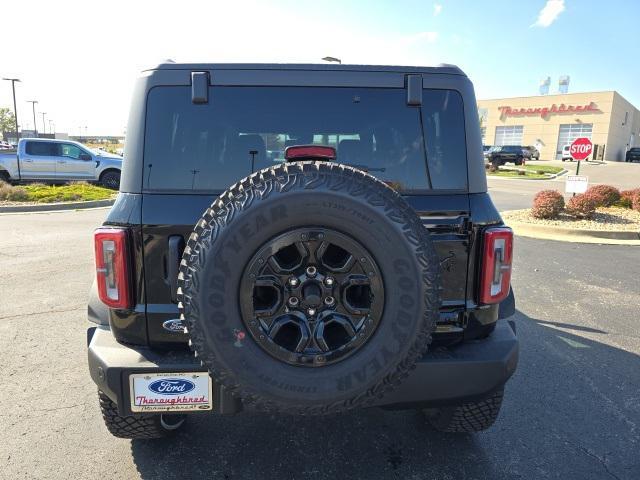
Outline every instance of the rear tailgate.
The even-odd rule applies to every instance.
[[[187,337],[182,333],[172,332],[162,326],[166,321],[178,318],[175,275],[184,244],[199,218],[216,197],[208,195],[183,194],[179,195],[144,194],[142,214],[142,242],[144,246],[144,261],[146,297],[147,301],[148,336],[150,343],[157,345],[164,344],[168,346],[178,343],[186,343]],[[469,235],[468,230],[469,208],[468,195],[464,194],[449,195],[434,195],[410,196],[404,197],[421,217],[425,225],[430,231],[440,260],[443,282],[442,298],[443,302],[440,330],[451,332],[464,312],[466,293]]]

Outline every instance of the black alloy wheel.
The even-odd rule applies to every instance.
[[[240,292],[240,305],[244,323],[256,342],[272,356],[288,364],[312,367],[320,367],[341,361],[353,353],[371,338],[382,316],[384,304],[384,286],[378,266],[374,258],[359,242],[333,229],[308,227],[296,229],[281,235],[265,244],[248,263],[243,276]]]

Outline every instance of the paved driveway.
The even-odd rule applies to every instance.
[[[295,418],[242,414],[235,417],[202,416],[175,439],[149,442],[118,440],[108,435],[101,421],[94,387],[88,375],[85,356],[85,301],[92,277],[92,229],[100,223],[106,210],[38,215],[0,215],[0,364],[3,368],[0,395],[0,478],[182,479],[191,478],[239,479],[243,478],[314,479],[352,478],[471,479],[551,478],[566,479],[637,479],[640,471],[640,339],[638,324],[640,249],[616,246],[581,245],[517,238],[514,280],[518,301],[517,327],[522,343],[520,367],[507,389],[504,410],[495,428],[477,435],[450,436],[429,430],[418,413],[368,410],[327,418]]]

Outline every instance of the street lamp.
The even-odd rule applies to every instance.
[[[32,103],[33,117],[34,126],[34,130],[36,138],[37,138],[38,134],[37,129],[36,119],[35,108],[35,104],[39,102],[36,100],[28,100],[27,103]]]
[[[342,64],[341,59],[335,57],[327,56],[325,57],[323,57],[322,60],[328,62],[335,62],[339,64]]]
[[[46,134],[46,127],[45,118],[46,112],[41,112],[42,116],[43,128],[43,133]]]
[[[16,146],[19,140],[18,122],[17,109],[15,91],[15,84],[16,82],[20,82],[20,79],[14,78],[3,78],[3,80],[7,81],[11,81],[12,85],[13,98],[14,108],[14,113],[16,140]],[[18,162],[18,172],[20,167]]]
[[[55,125],[52,119],[50,119],[48,120],[50,131],[50,133],[53,133],[55,138]]]

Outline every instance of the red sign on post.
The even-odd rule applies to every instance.
[[[574,160],[579,161],[583,160],[590,156],[593,150],[593,145],[590,139],[585,137],[581,137],[574,140],[570,147],[570,154]]]

